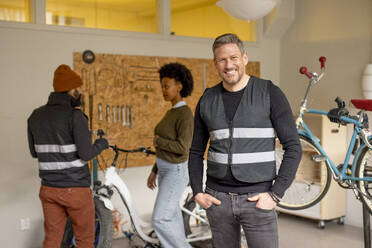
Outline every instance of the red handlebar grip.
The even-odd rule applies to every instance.
[[[303,74],[305,74],[310,80],[312,78],[312,74],[307,71],[307,67],[303,66],[300,68],[300,73]]]
[[[321,68],[324,68],[325,67],[326,57],[322,56],[319,58],[319,60],[321,64]]]
[[[300,71],[301,74],[305,74],[307,72],[307,68],[304,66],[302,66],[299,71]]]

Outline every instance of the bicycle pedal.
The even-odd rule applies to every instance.
[[[312,158],[313,161],[316,162],[322,162],[326,161],[327,158],[323,155],[313,155]]]

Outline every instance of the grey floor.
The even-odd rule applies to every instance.
[[[335,221],[326,222],[324,229],[319,229],[316,221],[281,213],[279,216],[279,248],[334,248],[364,248],[364,238],[363,229],[347,225],[340,225]],[[118,239],[113,241],[113,245],[112,248],[133,248],[126,239]],[[213,246],[206,244],[200,244],[194,247],[210,248]],[[136,244],[140,244],[137,241]]]

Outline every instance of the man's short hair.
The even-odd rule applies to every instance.
[[[242,56],[245,52],[245,49],[243,43],[237,35],[231,33],[227,33],[217,37],[214,42],[212,47],[213,53],[214,55],[216,49],[226,44],[236,44],[241,52]]]

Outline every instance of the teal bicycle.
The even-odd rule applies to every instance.
[[[321,73],[309,72],[306,67],[301,67],[300,73],[306,75],[309,79],[309,83],[304,97],[301,104],[299,113],[296,122],[297,129],[303,152],[302,159],[297,171],[294,181],[279,204],[279,207],[290,210],[299,210],[308,208],[318,203],[328,192],[332,178],[343,188],[352,189],[357,199],[362,201],[372,215],[372,136],[368,129],[369,128],[368,117],[365,111],[372,111],[372,100],[351,100],[352,104],[360,111],[355,115],[350,115],[348,110],[345,107],[345,102],[337,96],[336,101],[338,107],[327,111],[306,108],[311,87],[321,80],[324,74],[326,57],[320,57]],[[350,140],[343,164],[336,165],[328,155],[320,143],[320,141],[313,133],[306,124],[303,118],[305,114],[325,115],[332,122],[342,125],[353,125],[354,127],[352,136]],[[279,168],[284,152],[280,145],[277,141],[276,152],[277,167]]]

